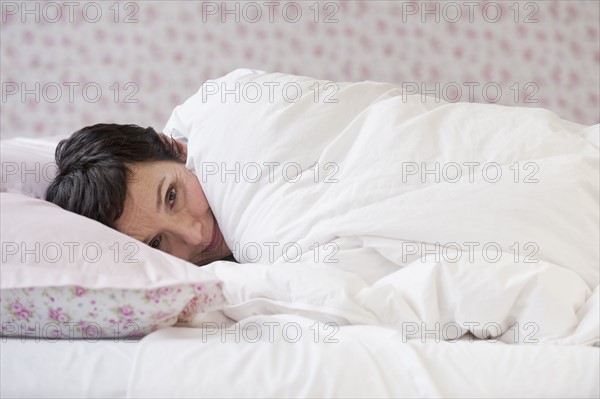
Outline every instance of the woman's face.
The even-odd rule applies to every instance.
[[[184,164],[171,161],[154,161],[130,165],[132,173],[127,189],[127,195],[123,213],[116,223],[116,229],[149,245],[180,258],[199,265],[206,264],[232,254],[225,242],[197,178]]]

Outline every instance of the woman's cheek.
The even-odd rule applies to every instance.
[[[197,209],[202,213],[206,212],[209,208],[208,203],[203,190],[201,186],[200,182],[194,174],[190,171],[186,169],[187,172],[185,180],[186,200],[190,202],[188,202],[188,206],[192,206],[193,208]]]

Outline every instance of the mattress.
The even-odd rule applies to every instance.
[[[0,394],[3,398],[22,397],[37,398],[126,397],[127,385],[139,343],[129,342],[116,342],[107,339],[94,342],[82,340],[49,340],[30,338],[25,339],[3,338],[0,344],[1,353],[0,362]]]
[[[178,327],[161,329],[135,342],[65,340],[54,342],[12,339],[2,341],[1,397],[483,397],[599,397],[599,349],[595,347],[524,344],[513,345],[491,340],[478,340],[469,334],[456,341],[438,341],[433,333],[426,339],[405,340],[396,329],[363,325],[328,327],[301,316],[280,315],[253,317],[224,329],[209,325],[202,329]]]

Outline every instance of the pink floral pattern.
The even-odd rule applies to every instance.
[[[46,16],[44,2],[38,2],[39,14],[22,12],[34,6],[11,1],[0,27],[3,39],[0,60],[3,82],[15,84],[6,88],[7,98],[3,105],[4,116],[0,121],[3,137],[14,135],[44,136],[70,133],[88,124],[114,121],[133,122],[162,129],[173,108],[195,92],[204,80],[216,78],[240,67],[303,75],[336,81],[374,80],[395,83],[414,82],[431,90],[435,85],[458,84],[463,92],[462,101],[470,101],[468,82],[480,84],[473,92],[473,102],[486,102],[482,87],[488,82],[498,82],[503,89],[499,104],[548,108],[564,118],[584,124],[599,123],[599,2],[563,0],[541,1],[479,1],[475,2],[358,0],[296,2],[302,8],[302,18],[289,22],[281,1],[271,14],[269,2],[227,2],[181,1],[93,2],[102,14],[96,21],[93,10],[86,21],[83,4],[74,2],[72,18],[64,2],[56,2],[63,14],[55,21],[50,7]],[[262,11],[260,20],[251,20],[256,6]],[[425,10],[440,10],[432,15]],[[239,11],[223,13],[225,9]]]
[[[11,289],[2,290],[0,296],[0,306],[3,336],[24,336],[53,339],[64,338],[74,339],[83,338],[114,338],[117,333],[129,338],[143,336],[160,328],[171,326],[180,321],[189,321],[197,314],[217,309],[227,304],[219,281],[201,284],[183,284],[151,289],[88,289],[76,286]]]

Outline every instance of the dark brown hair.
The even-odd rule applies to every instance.
[[[79,129],[67,139],[61,141],[56,148],[55,155],[58,172],[56,177],[49,186],[46,193],[46,200],[56,204],[65,209],[98,221],[115,229],[114,222],[122,215],[127,191],[127,183],[132,173],[131,166],[136,163],[166,160],[184,163],[185,157],[176,142],[157,132],[151,127],[143,128],[137,125],[98,124]]]

